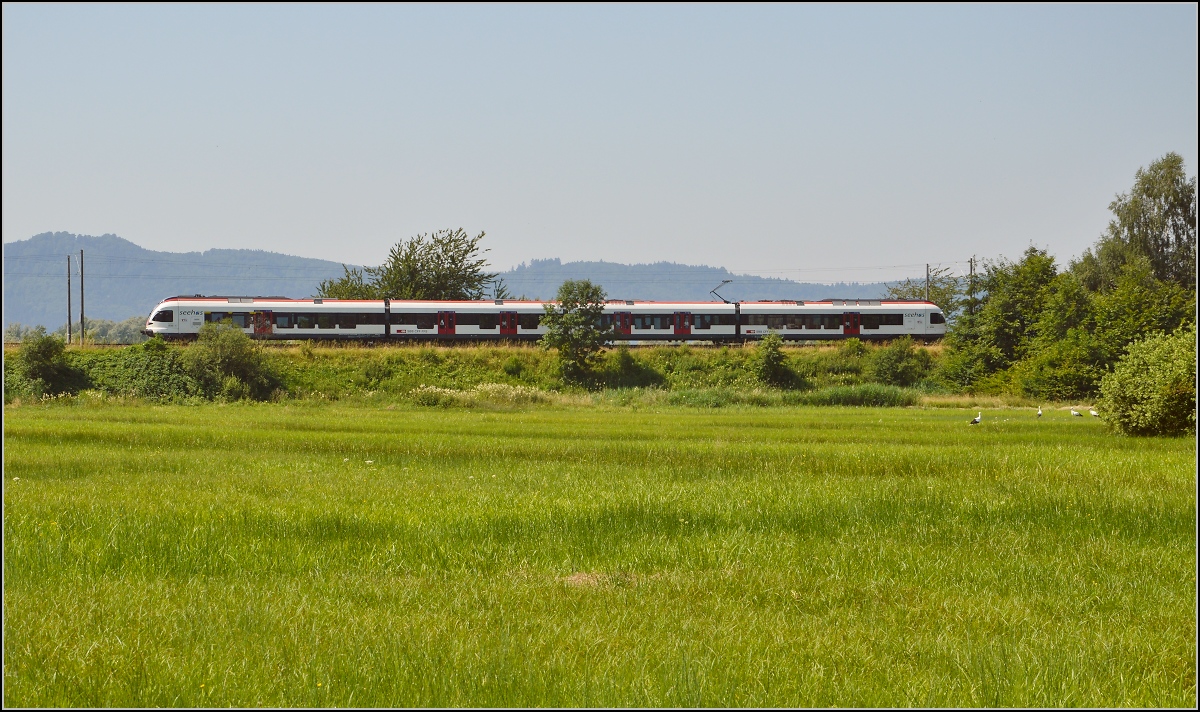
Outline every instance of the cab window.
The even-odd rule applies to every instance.
[[[152,321],[157,322],[164,322],[169,323],[174,321],[174,314],[173,310],[161,310],[153,314]]]

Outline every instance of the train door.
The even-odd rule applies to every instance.
[[[632,323],[632,312],[617,312],[613,314],[613,322],[615,333],[619,335],[631,335]]]
[[[438,335],[454,335],[456,319],[455,312],[451,311],[438,311]]]
[[[691,335],[692,315],[690,312],[675,312],[674,317],[674,333],[677,335]]]
[[[254,338],[266,338],[271,336],[273,332],[272,321],[272,311],[251,312],[251,318]]]
[[[503,311],[500,314],[500,335],[510,335],[514,336],[517,334],[518,320],[517,312]]]
[[[843,335],[860,335],[861,314],[857,312],[847,312],[843,314]]]

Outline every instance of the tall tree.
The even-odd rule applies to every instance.
[[[511,298],[502,280],[497,280],[497,274],[485,271],[488,264],[479,245],[485,232],[472,237],[460,228],[456,230],[440,230],[430,234],[421,234],[393,245],[383,265],[361,269],[343,266],[345,273],[342,278],[325,280],[318,286],[318,296],[325,298],[358,299],[457,300],[478,300],[486,298]]]
[[[951,320],[956,317],[965,304],[964,294],[965,280],[961,277],[954,275],[950,267],[932,267],[929,274],[928,287],[928,299],[941,308],[946,317]],[[889,286],[887,290],[887,298],[899,300],[923,300],[927,298],[927,282],[923,279],[907,279]]]
[[[546,304],[541,323],[547,327],[547,332],[540,341],[545,349],[558,349],[560,366],[564,377],[569,380],[582,381],[591,374],[603,345],[612,338],[613,328],[602,323],[602,312],[607,296],[603,288],[587,280],[567,280],[558,288],[557,303]]]
[[[1196,177],[1187,177],[1182,157],[1172,152],[1136,172],[1134,185],[1129,193],[1118,195],[1109,207],[1114,216],[1096,246],[1086,251],[1071,267],[1086,287],[1093,291],[1107,292],[1116,286],[1126,265],[1140,256],[1148,260],[1154,277],[1160,281],[1173,283],[1191,291],[1196,289]]]

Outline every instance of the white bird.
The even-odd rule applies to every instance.
[[[1090,408],[1089,412],[1091,416],[1095,417],[1099,417],[1099,413],[1095,410]]]
[[[981,420],[981,412],[979,412],[975,418],[968,422],[971,426],[972,425],[980,424]]]
[[[1036,416],[1036,417],[1040,418],[1043,414],[1042,410],[1039,405],[1039,407]]]
[[[1081,413],[1071,408],[1070,412],[1072,416],[1082,417]]]

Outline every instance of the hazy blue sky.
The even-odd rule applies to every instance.
[[[237,246],[374,265],[397,239],[444,227],[484,230],[497,268],[540,257],[638,262],[669,260],[810,281],[892,278],[924,271],[911,265],[1018,254],[1032,242],[1066,261],[1092,243],[1108,222],[1107,203],[1131,185],[1135,171],[1170,150],[1182,154],[1192,175],[1197,161],[1197,6],[535,6],[55,6],[3,5],[3,240],[13,242],[47,230],[118,234],[150,249],[179,251]]]

